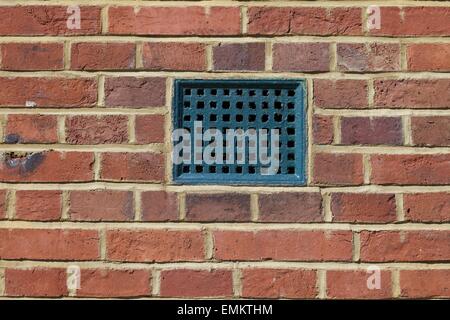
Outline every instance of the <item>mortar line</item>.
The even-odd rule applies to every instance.
[[[251,221],[255,222],[259,220],[259,214],[260,216],[259,209],[259,201],[258,194],[251,194],[250,197],[250,205]]]
[[[7,190],[6,195],[6,216],[8,220],[14,220],[16,217],[16,191],[14,190]]]
[[[142,191],[136,190],[134,190],[134,215],[134,221],[141,221],[143,220],[142,203]]]
[[[242,297],[242,273],[240,269],[233,268],[232,272],[233,290],[233,295],[235,298],[239,298]]]
[[[134,262],[122,262],[119,264],[115,262],[101,260],[95,261],[48,261],[0,260],[0,268],[17,268],[17,269],[38,267],[49,268],[64,268],[75,263],[83,269],[100,268],[117,270],[132,269],[141,270],[162,269],[166,270],[181,269],[207,270],[216,269],[224,269],[231,270],[236,267],[243,270],[256,268],[267,269],[275,268],[284,269],[328,270],[361,270],[366,271],[368,267],[372,266],[375,264],[382,270],[392,270],[396,269],[407,270],[448,270],[450,267],[450,263],[401,263],[397,262],[393,263],[365,262],[366,263],[344,262],[297,262],[275,261],[243,261],[237,262],[225,261],[187,262],[154,263]]]
[[[396,217],[398,222],[404,222],[405,220],[404,205],[404,201],[403,194],[399,193],[397,193],[396,195],[395,193],[396,211]]]
[[[152,269],[151,286],[152,284],[152,296],[159,297],[160,295],[161,274],[161,271],[158,269]]]
[[[70,191],[66,190],[64,190],[61,194],[61,220],[64,221],[69,221],[71,220],[70,213],[70,208],[71,204],[70,201]]]

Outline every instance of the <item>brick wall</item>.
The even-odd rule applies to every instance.
[[[226,297],[322,298],[411,298],[450,297],[450,4],[445,2],[395,1],[381,3],[381,29],[367,29],[366,3],[357,1],[259,2],[212,1],[192,2],[94,0],[80,5],[81,28],[67,28],[67,6],[76,5],[76,1],[34,1],[31,6],[26,0],[0,3],[0,125],[3,142],[0,170],[0,297]],[[169,141],[173,80],[179,78],[305,78],[308,92],[308,182],[306,187],[200,186],[172,184]],[[66,283],[67,266],[81,267],[81,290],[68,290]],[[381,289],[372,290],[367,287],[368,268],[375,266],[381,269]]]

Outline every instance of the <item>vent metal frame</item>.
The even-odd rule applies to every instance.
[[[172,129],[185,128],[191,131],[191,140],[193,134],[191,126],[190,128],[183,127],[185,111],[184,98],[186,89],[197,90],[197,89],[204,90],[237,90],[241,89],[246,90],[263,90],[267,91],[294,90],[296,95],[288,101],[294,100],[295,105],[293,113],[295,116],[293,125],[295,129],[294,133],[295,155],[294,159],[295,165],[295,173],[267,175],[244,173],[203,173],[193,172],[183,173],[183,164],[178,165],[172,164],[172,175],[174,184],[209,184],[232,185],[296,185],[301,186],[306,185],[307,179],[307,172],[306,168],[307,160],[307,145],[308,140],[307,129],[307,104],[306,81],[302,79],[215,79],[208,80],[191,79],[176,79],[174,82],[174,91],[172,107]],[[288,142],[282,137],[287,134],[283,132],[280,136],[280,141]],[[236,164],[225,164],[221,166],[240,166]],[[284,119],[279,127],[284,128],[285,123]],[[273,128],[272,127],[258,127],[255,129]],[[283,146],[280,149],[280,157],[283,153]],[[238,128],[234,124],[229,128]],[[189,171],[196,165],[190,165]],[[171,140],[172,147],[176,143]],[[205,130],[212,127],[204,126]],[[227,100],[234,100],[231,97]],[[234,120],[230,123],[237,123]],[[217,100],[221,100],[220,95]],[[243,111],[243,115],[248,114]]]

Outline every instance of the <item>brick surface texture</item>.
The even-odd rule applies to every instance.
[[[141,1],[101,0],[80,1],[80,27],[70,27],[70,6],[78,1],[34,1],[18,0],[0,4],[0,298],[256,298],[293,299],[381,299],[450,298],[450,3],[443,1],[372,1],[370,5],[380,5],[381,24],[378,29],[368,25],[367,1]],[[306,186],[234,185],[178,185],[173,182],[171,156],[171,110],[174,79],[305,79],[308,157]],[[66,287],[67,266],[78,265],[81,271],[80,290]],[[372,283],[373,267],[379,267],[379,289]]]

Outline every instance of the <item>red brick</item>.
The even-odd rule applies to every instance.
[[[172,192],[158,191],[149,191],[147,192],[142,192],[141,197],[142,216],[142,220],[147,221],[177,221],[179,218],[179,205],[178,198],[177,194]]]
[[[274,299],[279,298],[314,298],[319,294],[316,285],[316,271],[311,270],[293,269],[266,269],[254,268],[252,269],[246,269],[242,271],[242,297],[249,298],[270,298]]]
[[[45,151],[47,152],[21,153],[9,152],[4,155],[2,163],[0,167],[0,181],[7,182],[62,182],[91,181],[93,178],[93,167],[94,157],[92,153],[86,152],[67,152]]]
[[[400,145],[403,143],[402,122],[401,117],[343,117],[341,120],[341,143],[348,145]]]
[[[89,78],[55,78],[19,77],[2,77],[0,80],[0,106],[5,106],[24,107],[31,104],[37,107],[63,108],[82,107],[91,107],[95,105],[97,101],[97,89],[96,80]]]
[[[7,195],[6,190],[0,190],[0,220],[2,220],[6,218],[7,216]]]
[[[202,232],[196,230],[192,231],[180,230],[156,229],[128,230],[123,229],[119,230],[111,230],[107,231],[107,259],[113,261],[146,262],[196,261],[201,261],[204,257],[204,242]]]
[[[213,47],[213,70],[224,70],[229,71],[233,70],[250,71],[263,71],[265,68],[265,43],[221,43]]]
[[[315,115],[313,117],[313,140],[315,144],[330,144],[334,141],[334,137],[333,116]]]
[[[450,270],[446,269],[440,270],[400,270],[400,285],[401,289],[400,296],[410,298],[450,298]]]
[[[385,108],[412,108],[443,109],[447,108],[450,103],[450,79],[431,79],[410,80],[403,79],[399,80],[374,80],[374,89],[375,93],[374,100],[375,106]]]
[[[101,22],[100,14],[101,8],[93,6],[80,6],[80,19],[81,17],[80,29],[69,29],[67,23],[71,17],[75,17],[70,10],[68,14],[68,6],[62,6],[37,5],[33,6],[2,6],[0,9],[0,35],[92,35],[101,33]]]
[[[305,72],[324,72],[329,71],[330,63],[329,43],[279,43],[273,45],[273,70],[277,71],[296,72],[294,71]]]
[[[168,7],[139,7],[136,9],[130,6],[114,6],[109,9],[109,34],[116,34],[157,35],[238,35],[240,32],[240,7],[222,7],[214,6],[208,9],[200,6]]]
[[[420,44],[410,44],[407,48],[407,60],[408,70],[415,71],[441,71],[443,72],[450,71],[450,44],[443,43],[439,44],[427,43],[422,43]]]
[[[234,194],[230,193],[228,194],[186,194],[186,220],[191,221],[250,221],[250,194]]]
[[[65,122],[66,128],[66,141],[70,144],[120,144],[128,142],[128,117],[124,115],[115,115],[97,116],[79,115],[77,116],[71,116],[67,117]]]
[[[337,43],[337,66],[339,71],[346,72],[375,72],[400,71],[400,47],[398,44],[382,43]]]
[[[145,69],[152,70],[165,70],[188,71],[206,71],[206,48],[205,44],[197,43],[163,42],[151,42],[149,43],[145,43],[143,47],[143,64]]]
[[[44,268],[22,269],[13,269],[7,268],[5,271],[5,295],[15,297],[60,297],[67,296],[68,292],[66,282],[66,270],[59,268]]]
[[[61,216],[61,209],[62,201],[61,197],[62,193],[61,191],[47,190],[18,190],[16,192],[15,219],[22,220],[28,220],[49,221],[60,220]]]
[[[32,70],[61,70],[64,68],[63,47],[63,43],[5,43],[0,46],[1,50],[1,70],[31,71]]]
[[[9,114],[7,120],[7,124],[5,130],[5,143],[54,143],[58,142],[57,127],[57,120],[56,116],[49,115],[13,114]]]
[[[260,231],[216,231],[213,233],[215,248],[215,258],[219,260],[243,260],[256,261],[261,260],[296,261],[347,261],[351,260],[352,252],[352,236],[351,232],[345,231],[314,231],[306,230],[302,231],[284,230],[264,230]]]
[[[402,8],[396,7],[381,7],[381,29],[372,29],[368,32],[372,35],[389,35],[408,36],[418,35],[441,36],[446,36],[450,35],[450,8],[446,7],[406,7]]]
[[[388,194],[344,193],[333,193],[331,196],[331,209],[333,216],[333,221],[340,222],[352,222],[383,223],[392,222],[396,220],[396,203],[394,194]]]
[[[313,161],[313,182],[317,184],[344,185],[361,185],[364,181],[362,154],[342,154],[320,153],[315,153]]]
[[[99,237],[98,232],[93,230],[61,229],[0,229],[0,237],[2,241],[0,244],[0,258],[8,260],[17,260],[21,259],[28,260],[94,260],[99,258]]]
[[[391,271],[380,271],[380,288],[369,289],[368,284],[374,284],[368,279],[375,274],[364,270],[331,270],[326,272],[327,286],[327,298],[348,299],[387,299],[392,298],[391,275]]]
[[[77,297],[134,297],[147,296],[151,295],[150,282],[151,276],[149,271],[145,270],[131,270],[127,269],[123,270],[101,269],[81,269],[80,288],[77,292]]]
[[[371,178],[371,182],[375,184],[423,185],[444,185],[450,183],[450,154],[422,155],[373,155],[371,158],[372,173]]]
[[[318,79],[314,81],[314,100],[316,106],[324,108],[367,108],[368,102],[368,91],[367,82],[364,80],[334,80]]]
[[[83,43],[76,43],[71,46],[71,69],[76,70],[127,70],[134,69],[136,65],[135,57],[136,58],[135,44],[131,43],[96,43],[87,42]]]
[[[250,7],[248,10],[248,33],[252,35],[258,34],[265,35],[358,35],[362,34],[362,21],[361,8],[337,8],[303,7],[292,8],[288,7]]]
[[[426,193],[406,194],[403,196],[405,215],[406,220],[417,222],[450,222],[450,193],[442,192],[436,193]]]
[[[164,142],[165,132],[165,117],[162,115],[137,115],[135,122],[135,132],[136,142],[139,144],[162,143]]]
[[[163,155],[154,153],[148,153],[142,152],[140,153],[105,153],[102,155],[101,168],[101,178],[108,180],[133,181],[164,181],[164,172],[165,160]]]
[[[147,107],[160,107],[165,105],[166,79],[164,78],[149,78],[121,77],[117,77],[115,78],[107,78],[105,82],[105,96],[106,106],[113,107],[134,107],[138,108]]]
[[[99,190],[92,190],[88,191],[70,191],[70,206],[69,215],[71,220],[88,221],[132,221],[134,218],[134,208],[133,193],[129,191]]]
[[[228,270],[212,269],[214,270],[197,270],[175,269],[173,270],[165,270],[161,272],[161,282],[160,295],[163,297],[231,297],[233,293],[232,271]]]
[[[450,146],[450,116],[444,116],[440,117],[437,116],[433,117],[411,117],[411,128],[412,140],[415,145],[424,146]]]
[[[315,222],[322,221],[322,198],[319,192],[280,192],[282,193],[261,194],[258,196],[259,200],[259,220],[266,222]]]
[[[360,235],[361,243],[361,260],[373,262],[414,262],[419,261],[423,262],[430,261],[448,261],[450,258],[450,231],[362,231]]]

